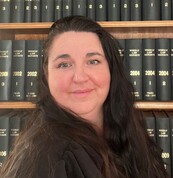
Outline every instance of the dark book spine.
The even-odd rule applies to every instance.
[[[22,0],[12,0],[11,3],[11,10],[10,14],[11,18],[10,22],[12,22],[19,23],[24,22],[24,1]]]
[[[12,41],[10,40],[1,40],[0,43],[0,101],[9,101],[10,99],[10,91],[11,75],[11,70],[12,54]]]
[[[130,8],[131,10],[130,6],[131,8],[130,1],[131,0],[121,0],[121,21],[130,21],[131,19],[130,14],[131,16]]]
[[[7,157],[8,156],[9,148],[9,118],[8,114],[3,114],[5,115],[0,115],[0,167],[2,167],[3,163]]]
[[[63,0],[63,17],[69,16],[72,15],[72,0]]]
[[[32,0],[25,0],[24,5],[24,22],[31,22],[31,18],[32,6]]]
[[[120,0],[110,0],[106,3],[108,3],[108,21],[120,21],[120,14],[121,4]]]
[[[162,150],[162,158],[165,164],[164,165],[166,170],[169,175],[171,175],[171,166],[170,145],[170,128],[169,119],[166,114],[162,111],[154,111],[154,114],[156,118],[156,137],[157,143],[160,147]]]
[[[131,15],[131,21],[141,21],[142,19],[142,14],[141,10],[142,12],[141,0],[132,0],[131,3],[131,11],[130,9]]]
[[[156,142],[156,124],[155,117],[152,111],[142,111],[142,116],[146,124],[146,129],[149,136],[152,140]]]
[[[170,65],[170,50],[169,39],[165,39],[161,38],[160,39],[156,39],[156,55],[157,59],[156,62],[156,67],[157,75],[156,73],[157,79],[157,99],[163,101],[167,101],[171,100],[171,82]]]
[[[142,7],[143,20],[160,20],[160,0],[143,0],[142,3],[143,3],[142,5],[143,9]]]
[[[172,10],[171,4],[171,0],[161,0],[161,20],[171,20],[171,8]]]
[[[96,21],[106,21],[107,19],[107,3],[106,2],[108,1],[104,0],[97,0],[96,3]]]
[[[63,1],[61,0],[55,0],[54,5],[55,10],[54,11],[54,19],[55,21],[62,18],[63,8],[63,3],[62,5]]]
[[[143,79],[143,99],[146,100],[156,100],[156,58],[155,43],[155,39],[143,39],[142,47],[143,51],[142,63]]]
[[[170,39],[170,46],[171,60],[171,88],[173,88],[173,39]],[[172,91],[171,95],[172,93],[172,101],[173,99],[173,89],[170,91]]]
[[[14,113],[9,119],[9,146],[8,150],[11,151],[13,150],[11,149],[13,149],[16,138],[20,135],[19,134],[21,127],[21,114],[18,112]]]
[[[86,16],[86,0],[73,0],[73,15],[77,15]]]
[[[40,15],[41,17],[41,3],[40,5],[41,1],[39,0],[32,0],[32,8],[31,13],[32,11],[31,15],[32,13],[31,17],[31,21],[34,22],[40,22],[41,20]]]
[[[38,40],[27,40],[26,43],[26,52],[25,70],[25,99],[28,101],[32,101],[37,99],[38,93],[38,81],[40,73],[40,62],[41,56],[40,41]]]
[[[96,6],[95,8],[96,4],[96,1],[94,0],[88,0],[87,3],[86,10],[88,19],[89,18],[95,20],[96,18],[96,8],[95,10]]]
[[[54,0],[42,0],[41,3],[41,21],[44,22],[50,22],[54,21]]]
[[[170,146],[171,152],[171,170],[172,170],[171,174],[173,177],[173,111],[168,111],[167,114],[170,120],[170,130],[171,144],[171,148]]]
[[[136,100],[142,100],[142,39],[127,39],[125,43],[126,55],[126,59],[127,67],[129,71],[130,78],[134,88],[134,93],[133,93]]]
[[[9,23],[10,21],[10,8],[11,0],[6,1],[8,0],[0,0],[0,23]]]
[[[15,101],[18,100],[20,101],[25,99],[24,91],[25,87],[24,85],[25,81],[24,82],[25,78],[25,41],[23,40],[14,40],[12,43],[12,65],[11,74],[12,72],[11,81],[11,100]]]

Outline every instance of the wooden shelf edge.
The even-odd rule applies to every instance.
[[[36,107],[36,104],[34,104],[30,102],[0,102],[0,109],[24,109],[24,108],[28,109],[32,109]]]
[[[137,109],[146,110],[155,110],[159,109],[164,110],[173,110],[173,102],[153,102],[137,101],[139,102],[135,102],[135,106]],[[34,104],[30,102],[0,102],[0,109],[21,109],[25,108],[28,109],[32,109],[36,108],[36,104]]]
[[[130,28],[135,27],[139,28],[146,27],[173,27],[173,20],[159,20],[157,21],[102,21],[98,22],[102,27],[107,28]],[[53,22],[32,22],[28,23],[0,23],[0,30],[7,29],[5,30],[22,29],[46,29],[50,28],[53,23]]]

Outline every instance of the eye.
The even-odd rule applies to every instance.
[[[58,63],[58,68],[68,68],[72,66],[72,64],[67,62],[63,62],[59,64]]]
[[[100,61],[96,59],[92,59],[94,60],[89,60],[87,63],[87,64],[96,65],[100,63]]]

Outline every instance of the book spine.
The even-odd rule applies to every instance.
[[[55,0],[54,5],[55,10],[54,11],[54,19],[55,21],[62,18],[63,8],[63,3],[62,5],[63,1],[61,0]]]
[[[25,41],[23,40],[14,40],[12,43],[12,65],[11,74],[12,72],[11,81],[11,100],[16,101],[21,101],[25,99],[24,91],[25,85],[24,87],[25,81],[24,82],[25,78]]]
[[[108,21],[120,21],[120,14],[121,4],[120,0],[109,0],[108,3]]]
[[[37,99],[38,93],[38,82],[40,71],[40,62],[41,56],[40,41],[38,40],[27,40],[26,43],[26,54],[25,69],[26,67],[25,74],[25,99],[28,101],[32,101]]]
[[[161,0],[161,20],[171,20],[171,8],[172,10],[171,5],[171,0]]]
[[[129,71],[130,78],[134,88],[134,93],[133,93],[136,100],[142,100],[142,39],[127,39],[125,43],[126,55],[126,59],[127,67]]]
[[[31,22],[31,18],[32,4],[32,0],[25,0],[24,5],[24,22]]]
[[[173,88],[173,39],[170,39],[170,46],[171,60],[171,88]],[[172,91],[171,95],[172,93],[172,101],[173,99],[173,90],[170,91]]]
[[[166,114],[162,111],[154,111],[154,112],[156,119],[156,133],[157,143],[163,151],[162,152],[162,158],[165,164],[164,165],[166,170],[169,175],[171,175],[171,166],[170,145],[170,128],[169,119]]]
[[[12,41],[10,40],[1,40],[0,43],[0,101],[9,101],[10,99],[10,91],[11,75],[11,70],[12,54]]]
[[[89,18],[95,20],[96,18],[96,4],[95,0],[88,0],[87,3],[86,10],[88,19]]]
[[[150,138],[156,143],[156,121],[153,113],[151,112],[153,111],[142,111],[143,119],[145,120],[147,132]]]
[[[165,39],[161,38],[160,39],[156,39],[156,56],[157,58],[156,63],[156,67],[157,75],[156,73],[157,79],[157,99],[163,101],[167,101],[171,100],[171,82],[170,65],[170,50],[169,39]]]
[[[32,8],[31,13],[32,11],[31,16],[31,21],[34,22],[40,22],[41,10],[41,6],[40,2],[41,4],[40,0],[33,0],[32,3]]]
[[[143,20],[160,20],[160,0],[143,0],[142,3],[143,3],[142,5],[143,9],[142,7]]]
[[[7,157],[8,156],[9,148],[9,118],[8,114],[3,114],[5,115],[0,115],[0,167],[2,167],[3,163]]]
[[[107,19],[107,3],[106,2],[108,1],[104,0],[97,0],[96,3],[96,21],[106,21]]]
[[[50,22],[54,21],[54,0],[42,0],[41,3],[41,21],[44,22]]]
[[[129,16],[131,15],[130,8],[131,7],[130,4],[130,0],[121,0],[121,21],[130,21],[131,17]]]
[[[24,1],[22,0],[12,0],[11,3],[11,10],[10,15],[11,17],[10,20],[11,18],[10,22],[12,22],[19,23],[24,22]]]
[[[141,21],[142,20],[142,16],[141,18],[142,14],[141,10],[142,12],[141,0],[132,0],[131,3],[131,11],[130,9],[131,15],[131,21]]]
[[[86,0],[73,0],[73,15],[77,15],[86,16]]]
[[[72,15],[72,0],[63,0],[63,17],[69,16]]]
[[[10,8],[11,0],[6,1],[8,0],[1,0],[0,3],[0,23],[9,23],[10,21]]]
[[[155,39],[143,39],[142,44],[143,53],[142,62],[143,80],[143,98],[144,100],[148,100],[153,101],[151,100],[156,100],[156,58],[155,43]]]
[[[13,149],[16,138],[20,135],[19,134],[21,127],[21,114],[19,112],[15,112],[14,115],[12,115],[9,119],[9,146],[8,150],[11,151],[13,150],[11,149]]]

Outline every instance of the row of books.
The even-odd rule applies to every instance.
[[[40,40],[0,40],[0,101],[21,101],[25,100],[30,101],[36,100],[38,95],[38,82],[39,76],[41,72],[41,67],[42,45],[42,41]]]
[[[125,57],[125,64],[128,70],[130,78],[135,89],[134,94],[136,100],[143,100],[152,101],[156,100],[161,101],[168,101],[173,100],[173,43],[173,39],[163,38],[157,39],[119,39],[120,45],[122,46],[122,50],[120,50],[120,55]]]
[[[9,153],[13,148],[15,140],[18,137],[19,133],[24,126],[25,121],[28,115],[28,112],[23,110],[24,111],[20,110],[0,110],[0,167],[1,167],[4,161],[7,157]]]
[[[159,145],[162,150],[162,157],[165,164],[165,168],[170,176],[171,177],[173,177],[173,111],[142,111],[142,117],[145,119],[146,123],[147,131],[150,137]]]
[[[107,0],[48,0],[0,0],[0,23],[19,22],[52,22],[63,17],[71,15],[79,15],[86,16],[94,20],[99,21],[120,21],[153,20],[169,20],[173,19],[172,8],[172,0]]]
[[[136,100],[155,101],[169,101],[173,100],[173,39],[164,39],[119,39],[119,41],[123,47],[120,51],[120,55],[125,57],[125,63],[129,76],[129,80],[131,80],[134,87],[134,95]],[[41,40],[0,40],[0,101],[32,101],[37,99],[38,93],[38,80],[41,73],[42,42]]]

